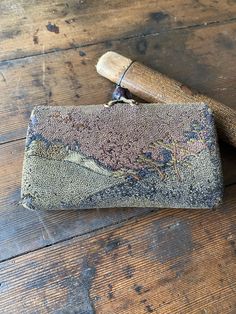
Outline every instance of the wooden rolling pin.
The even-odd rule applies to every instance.
[[[149,102],[174,103],[204,103],[208,104],[211,108],[213,110],[219,135],[222,139],[236,147],[236,111],[217,101],[216,101],[209,97],[196,93],[184,85],[160,73],[137,62],[127,58],[115,52],[110,51],[101,56],[96,66],[98,73],[115,83],[119,84],[123,87],[128,89],[133,94]]]

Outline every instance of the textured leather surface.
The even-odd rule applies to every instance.
[[[156,104],[140,104],[135,106],[119,103],[108,109],[102,105],[94,105],[74,107],[36,107],[32,113],[29,125],[27,137],[22,182],[22,202],[25,207],[32,209],[75,209],[121,207],[156,207],[211,208],[217,206],[221,200],[223,191],[221,167],[216,135],[212,113],[206,105]]]

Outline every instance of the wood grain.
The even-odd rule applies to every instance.
[[[101,56],[96,66],[97,72],[108,79],[124,88],[128,89],[132,94],[150,103],[179,104],[207,104],[213,112],[219,137],[236,148],[236,110],[233,109],[211,98],[196,92],[179,82],[168,77],[163,74],[136,61],[127,58],[113,51],[110,51]]]
[[[131,313],[156,313],[165,314],[172,313],[218,313],[231,314],[236,312],[235,294],[236,290],[235,245],[236,233],[235,227],[236,217],[235,209],[236,201],[236,186],[227,188],[224,206],[216,211],[192,210],[162,210],[148,215],[139,219],[132,220],[124,226],[118,226],[87,237],[83,236],[15,258],[0,264],[0,307],[1,313],[95,313]]]
[[[98,57],[107,49],[103,43],[83,49],[87,56],[80,57],[78,50],[73,50],[1,63],[1,69],[7,81],[2,81],[0,102],[1,110],[0,116],[1,122],[0,127],[1,143],[18,139],[25,136],[26,128],[30,111],[34,105],[39,104],[59,105],[91,103],[101,103],[109,100],[112,89],[111,83],[97,75],[95,67]],[[68,214],[62,213],[52,214],[43,212],[40,219],[35,213],[25,210],[18,206],[20,187],[21,169],[23,153],[24,140],[3,145],[0,147],[1,171],[0,185],[1,189],[1,211],[0,222],[2,226],[0,231],[1,247],[1,260],[57,242],[79,234],[86,233],[127,219],[141,213],[141,211],[129,210],[114,210],[97,213],[92,211],[87,214],[72,213]],[[233,50],[228,50],[214,41],[227,30],[227,37],[233,42],[233,36],[236,26],[232,24],[208,28],[201,30],[183,30],[157,36],[149,36],[145,39],[148,44],[145,54],[140,53],[137,46],[143,38],[111,43],[116,50],[125,52],[145,63],[163,71],[174,77],[183,81],[190,79],[194,87],[199,85],[200,89],[226,101],[233,107],[235,96],[233,65],[235,58]],[[232,184],[236,182],[235,165],[236,151],[226,147],[223,154],[225,184]],[[185,48],[194,36],[201,46],[197,51]],[[205,43],[199,38],[204,36],[211,48],[211,57],[205,66],[205,59],[208,54]],[[216,62],[215,67],[208,65],[215,62],[220,53],[222,58]],[[45,61],[45,73],[43,77],[43,65]],[[170,60],[176,64],[170,67]],[[47,232],[43,226],[42,220],[48,230]],[[197,75],[190,76],[190,72]],[[14,82],[11,77],[17,78]],[[180,55],[184,56],[183,60]]]
[[[133,217],[146,214],[152,210],[147,208],[135,209],[106,209],[98,211],[92,210],[81,212],[45,212],[43,211],[39,213],[28,210],[19,205],[20,197],[20,187],[24,146],[24,140],[4,144],[0,146],[0,192],[1,190],[0,199],[0,261],[52,244],[75,236],[84,234],[112,225],[126,221]],[[224,144],[222,144],[222,151],[224,182],[226,186],[236,183],[236,170],[235,166],[236,154],[236,150]]]
[[[234,0],[222,1],[207,0],[203,1],[188,0],[167,1],[163,0],[135,1],[56,0],[50,1],[11,0],[0,2],[0,88],[1,92],[0,105],[0,225],[0,312],[4,314],[15,313],[93,313],[94,309],[98,313],[169,313],[232,314],[236,312],[235,295],[235,265],[235,191],[235,150],[221,143],[226,190],[224,207],[214,212],[204,211],[161,210],[150,214],[150,209],[136,210],[116,209],[75,213],[43,213],[39,215],[24,209],[18,205],[24,142],[26,127],[31,109],[38,104],[59,105],[101,103],[110,99],[113,84],[97,75],[95,67],[98,58],[107,50],[114,50],[135,59],[228,105],[235,109],[235,67],[236,25],[235,20],[236,4]]]
[[[132,217],[142,215],[152,210],[147,208],[135,209],[128,209],[122,208],[118,209],[90,210],[82,212],[71,211],[67,212],[36,212],[28,210],[19,205],[20,197],[20,187],[24,146],[24,140],[19,141],[8,143],[0,146],[0,192],[0,248],[0,261],[4,260],[23,253],[27,252],[70,238],[74,236],[88,233],[92,231],[101,229],[107,226],[112,225],[126,221]]]
[[[198,1],[176,0],[173,6],[173,1],[158,0],[151,0],[147,3],[141,0],[135,1],[126,1],[116,0],[111,2],[104,0],[100,1],[72,0],[66,1],[58,0],[54,0],[50,2],[37,0],[33,1],[28,0],[20,1],[9,0],[0,2],[0,10],[1,30],[0,37],[1,47],[5,48],[0,50],[0,60],[8,60],[38,54],[56,51],[63,49],[71,49],[98,42],[105,42],[109,46],[110,40],[137,36],[149,33],[154,33],[162,31],[166,31],[173,28],[181,28],[194,25],[202,25],[227,21],[231,21],[235,18],[236,8],[234,1],[221,1],[217,2],[210,0],[202,2]],[[54,28],[57,30],[55,34]]]
[[[0,139],[1,143],[25,137],[28,120],[31,109],[36,105],[40,104],[57,105],[102,103],[110,100],[113,85],[96,73],[95,65],[98,59],[107,49],[106,43],[83,48],[85,56],[80,56],[79,49],[66,51],[26,58],[19,60],[0,63],[0,87],[1,91],[0,108]],[[236,59],[235,50],[236,42],[235,38],[236,24],[230,24],[198,29],[177,30],[157,35],[111,42],[111,49],[141,62],[190,86],[195,89],[228,105],[235,109],[235,100],[236,94],[235,89],[236,77],[234,71],[234,66]]]

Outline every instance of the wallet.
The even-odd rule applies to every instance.
[[[60,106],[39,106],[34,108],[31,115],[27,134],[22,179],[21,199],[23,206],[30,209],[49,210],[60,210],[121,207],[188,208],[214,208],[221,202],[223,191],[223,185],[221,164],[213,115],[207,104],[141,104],[133,105],[119,102],[110,107],[102,105]]]

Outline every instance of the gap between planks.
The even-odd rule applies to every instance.
[[[155,212],[159,209],[152,209],[154,210],[150,210],[150,212],[146,213],[138,214],[134,216],[129,217],[121,221],[105,226],[100,227],[91,231],[87,231],[78,235],[74,235],[45,245],[32,250],[29,250],[19,254],[17,254],[8,258],[2,259],[0,262],[0,264],[25,255],[30,254],[30,253],[39,251],[42,249],[46,248],[63,243],[67,241],[71,241],[71,240],[83,238],[85,239],[90,238],[98,234],[100,235],[107,232],[123,227],[125,223],[132,223],[145,217],[147,217],[150,215],[155,214]]]
[[[118,42],[122,40],[128,40],[132,39],[152,36],[156,36],[160,34],[167,33],[174,31],[178,31],[192,29],[202,29],[216,26],[217,25],[225,25],[229,24],[234,23],[236,22],[236,17],[235,17],[221,21],[218,20],[196,24],[181,26],[165,29],[167,30],[161,30],[157,32],[153,32],[136,34],[130,36],[117,38],[112,38],[108,40],[111,42]],[[62,48],[55,48],[51,50],[40,52],[42,53],[37,53],[25,56],[19,57],[14,58],[4,59],[0,61],[0,65],[5,62],[22,60],[25,59],[29,59],[33,57],[61,52],[72,50],[76,50],[82,48],[99,45],[99,44],[103,44],[107,42],[107,38],[106,40],[96,41],[89,43],[74,45],[74,47]]]
[[[146,212],[129,217],[122,221],[105,226],[100,227],[91,231],[87,231],[81,234],[68,237],[43,246],[35,249],[26,251],[22,253],[18,254],[15,255],[5,259],[0,260],[0,264],[25,255],[42,250],[46,248],[61,244],[67,241],[69,241],[77,239],[83,239],[92,238],[93,236],[105,234],[111,231],[121,228],[126,224],[131,224],[139,221],[143,218],[147,218],[147,220],[149,216],[155,215],[158,209],[154,209],[147,213]],[[181,212],[182,209],[175,208],[177,209],[173,209],[172,216],[176,213]],[[232,188],[232,186],[236,185],[236,183],[230,184],[225,186],[227,190]],[[197,212],[199,213],[194,212],[195,214],[200,215],[202,214],[202,211]],[[224,203],[220,206],[224,208]],[[164,207],[163,210],[167,210]],[[165,217],[166,214],[163,212]],[[217,211],[216,214],[218,214]]]

